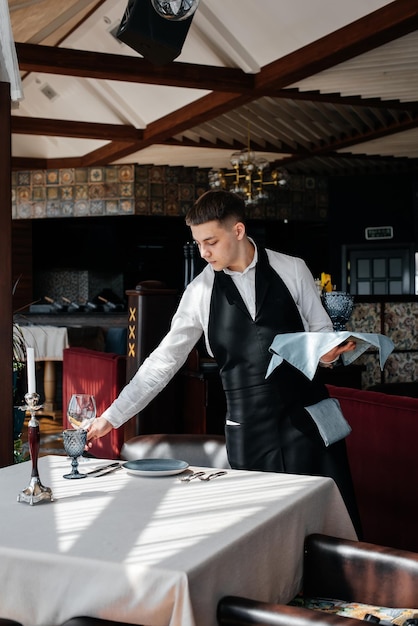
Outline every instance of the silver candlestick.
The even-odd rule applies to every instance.
[[[28,438],[32,467],[31,479],[28,487],[19,493],[17,497],[17,502],[25,502],[32,505],[42,502],[49,502],[53,501],[53,497],[51,489],[42,485],[39,476],[37,464],[38,460],[40,444],[40,439],[39,422],[36,417],[36,411],[40,410],[43,406],[38,404],[40,396],[36,393],[27,393],[25,396],[26,406],[22,407],[22,410],[29,410],[31,417],[28,426]]]

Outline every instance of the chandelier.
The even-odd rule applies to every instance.
[[[269,172],[270,165],[269,161],[263,157],[259,157],[249,148],[233,153],[229,159],[234,171],[228,171],[213,169],[208,173],[209,186],[213,189],[227,189],[243,196],[247,205],[254,204],[268,198],[266,187],[270,185],[281,188],[285,187],[288,183],[290,177],[287,171],[283,168],[275,168]]]

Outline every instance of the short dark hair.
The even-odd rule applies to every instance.
[[[234,193],[222,190],[209,190],[199,197],[192,207],[188,211],[185,218],[187,226],[197,226],[207,222],[216,220],[222,223],[232,218],[245,223],[245,202],[241,197]]]

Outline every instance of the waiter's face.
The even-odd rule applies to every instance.
[[[242,266],[242,255],[243,241],[245,234],[245,227],[243,223],[231,221],[224,223],[215,220],[196,226],[191,226],[191,230],[194,240],[198,245],[201,257],[211,265],[215,271],[220,271],[226,268],[235,271],[242,271],[246,268]]]

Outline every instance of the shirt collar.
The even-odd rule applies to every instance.
[[[257,247],[254,241],[251,237],[248,237],[249,241],[253,244],[254,248],[254,255],[252,260],[250,264],[245,268],[243,272],[233,271],[226,268],[223,270],[225,274],[232,275],[244,275],[253,268],[254,268],[258,260],[258,252]]]

